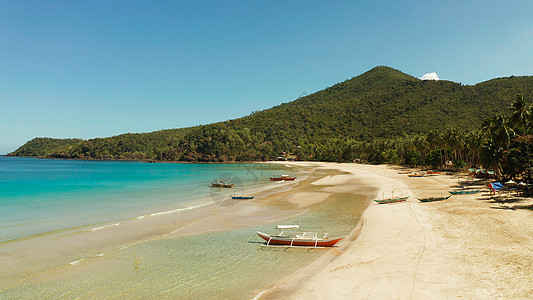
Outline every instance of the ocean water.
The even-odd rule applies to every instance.
[[[84,228],[105,228],[94,232],[105,238],[107,233],[120,237],[130,225],[154,219],[144,217],[184,208],[206,207],[212,211],[213,207],[220,207],[214,215],[255,208],[263,212],[286,214],[288,207],[265,207],[260,204],[246,204],[224,207],[223,199],[235,191],[262,190],[266,185],[281,186],[272,193],[287,192],[282,183],[271,183],[267,177],[275,174],[308,175],[310,179],[298,188],[292,188],[299,192],[307,191],[311,182],[328,174],[318,170],[294,170],[282,165],[266,164],[153,164],[133,162],[48,160],[0,157],[0,264],[4,266],[0,274],[0,298],[13,299],[250,299],[288,275],[316,259],[326,251],[338,251],[334,249],[303,249],[267,248],[254,231],[273,233],[274,222],[242,219],[244,225],[227,229],[199,231],[189,235],[170,236],[163,238],[158,234],[112,246],[103,245],[101,249],[92,247],[92,233]],[[306,231],[319,231],[325,225],[330,237],[348,235],[356,225],[370,198],[353,194],[334,194],[325,201],[291,215],[284,223],[302,224]],[[240,188],[224,191],[208,187],[210,182],[219,178],[229,179]],[[177,214],[159,215],[180,219],[194,212],[186,209]],[[84,245],[79,249],[72,249],[77,243],[65,243],[72,238]],[[120,220],[130,220],[118,226],[106,227]],[[55,253],[50,255],[39,250],[43,246]],[[28,261],[34,262],[36,266],[28,265]],[[36,254],[40,259],[31,259]]]
[[[48,160],[29,158],[0,157],[0,242],[9,240],[18,239],[53,231],[126,219],[167,209],[169,207],[192,207],[218,201],[208,184],[218,178],[226,180],[231,177],[230,182],[236,184],[237,189],[253,188],[266,183],[265,177],[288,170],[282,165],[258,164],[197,164],[149,163],[114,161],[94,161]]]

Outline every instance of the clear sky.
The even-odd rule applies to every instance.
[[[185,127],[241,117],[317,91],[360,74],[378,65],[387,65],[419,78],[427,73],[436,72],[440,78],[472,85],[492,78],[514,75],[533,75],[533,0],[413,1],[312,1],[204,1],[200,0],[166,1],[37,1],[1,0],[0,5],[0,154],[11,152],[33,137],[78,138],[104,137],[129,132],[147,132],[161,129]]]

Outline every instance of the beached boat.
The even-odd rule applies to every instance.
[[[331,247],[338,243],[344,237],[327,238],[327,233],[322,237],[318,237],[318,232],[307,232],[289,233],[285,233],[280,230],[289,230],[300,229],[299,225],[279,225],[275,227],[280,232],[276,235],[271,235],[267,234],[257,231],[257,235],[266,241],[266,246],[287,246],[291,247],[295,246],[312,247]]]
[[[443,172],[441,171],[426,171],[427,174],[440,174]]]
[[[237,200],[250,200],[254,198],[254,196],[238,196],[234,195],[233,197],[232,195],[232,199]]]
[[[296,177],[291,177],[288,175],[281,175],[277,176],[269,177],[271,181],[292,181],[296,179]]]
[[[407,197],[400,197],[384,199],[378,200],[380,199],[373,200],[379,204],[385,204],[389,203],[402,202],[407,200],[410,196],[405,196]]]
[[[212,182],[211,185],[211,187],[222,187],[223,184],[221,183]]]
[[[461,190],[453,191],[449,191],[449,193],[453,195],[470,194],[474,194],[479,192],[480,190],[481,189],[477,189],[475,190]]]
[[[231,188],[236,185],[234,184],[229,184],[225,183],[221,185],[223,186],[221,187],[226,188]]]
[[[408,174],[408,177],[423,177],[427,175],[424,173],[419,173],[418,172],[414,173]]]
[[[440,201],[445,200],[451,197],[451,195],[443,197],[434,197],[422,198],[417,199],[422,202],[427,202]]]

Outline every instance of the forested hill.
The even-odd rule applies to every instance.
[[[226,161],[263,160],[275,158],[281,151],[295,152],[304,158],[315,159],[320,148],[337,141],[353,141],[368,142],[378,139],[389,138],[450,128],[464,130],[479,129],[484,119],[498,113],[508,114],[511,103],[517,94],[522,94],[527,100],[533,96],[533,77],[527,76],[500,78],[470,86],[448,81],[423,81],[394,69],[380,66],[358,76],[308,96],[238,119],[196,127],[160,131],[138,134],[127,134],[106,138],[94,139],[50,147],[43,146],[41,140],[38,147],[33,139],[9,155],[18,156],[45,156],[63,158],[102,159],[151,159],[161,161]]]

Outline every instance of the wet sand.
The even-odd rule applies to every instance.
[[[481,182],[472,183],[482,188],[482,193],[470,195],[454,195],[448,200],[428,203],[418,202],[417,198],[445,196],[452,189],[463,182],[451,176],[442,174],[424,177],[409,177],[398,173],[398,168],[387,166],[318,163],[314,165],[364,176],[369,183],[380,185],[377,195],[389,197],[393,191],[395,196],[410,195],[409,202],[379,205],[373,203],[367,208],[358,226],[336,250],[327,253],[314,262],[258,294],[256,298],[261,299],[445,299],[457,298],[478,299],[531,299],[533,292],[533,202],[531,198],[518,200],[517,204],[500,199],[498,203],[484,190]],[[334,176],[329,183],[336,184]]]

